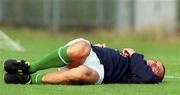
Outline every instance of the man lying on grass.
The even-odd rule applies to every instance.
[[[81,39],[76,39],[61,47],[47,55],[33,62],[27,62],[23,60],[19,61],[12,59],[6,60],[4,63],[5,74],[4,75],[4,81],[7,83],[35,84],[91,84],[114,83],[158,83],[162,81],[165,73],[165,69],[163,65],[159,61],[151,60],[144,60],[143,54],[136,53],[133,49],[129,48],[124,49],[120,52],[114,49],[106,48],[105,44],[99,44],[93,45],[88,41],[84,39],[80,38]],[[45,69],[53,68],[56,67],[56,69],[43,71]]]

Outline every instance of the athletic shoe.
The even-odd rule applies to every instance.
[[[23,60],[19,61],[18,61],[14,59],[9,59],[5,61],[4,64],[4,70],[9,73],[14,74],[19,72],[23,72],[24,74],[28,74],[29,72],[29,68],[30,68],[28,63]]]
[[[30,75],[28,74],[18,74],[20,73],[15,74],[11,74],[6,72],[4,75],[4,81],[7,83],[22,84],[26,84],[30,83]]]

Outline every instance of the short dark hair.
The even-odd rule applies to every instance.
[[[162,64],[164,72],[162,78],[161,76],[160,81],[161,83],[164,78],[165,74],[166,69],[165,71],[165,66]]]

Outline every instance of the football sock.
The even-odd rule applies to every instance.
[[[64,66],[64,65],[69,63],[70,61],[70,59],[67,54],[67,48],[70,46],[65,45],[67,46],[61,47],[58,49],[54,51],[39,59],[35,61],[30,63],[30,65],[29,72],[30,72],[32,73],[37,71],[39,70],[55,67],[60,67]]]
[[[42,79],[45,74],[52,72],[58,71],[58,68],[50,68],[48,69],[40,70],[30,75],[31,77],[30,85],[31,84],[43,84]]]

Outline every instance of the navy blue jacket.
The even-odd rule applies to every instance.
[[[104,78],[103,83],[156,83],[160,80],[159,79],[152,71],[150,67],[146,64],[146,60],[144,60],[144,56],[142,54],[134,53],[130,58],[123,56],[120,52],[110,48],[102,48],[95,46],[92,45],[92,50],[95,52],[101,63],[104,67]]]

